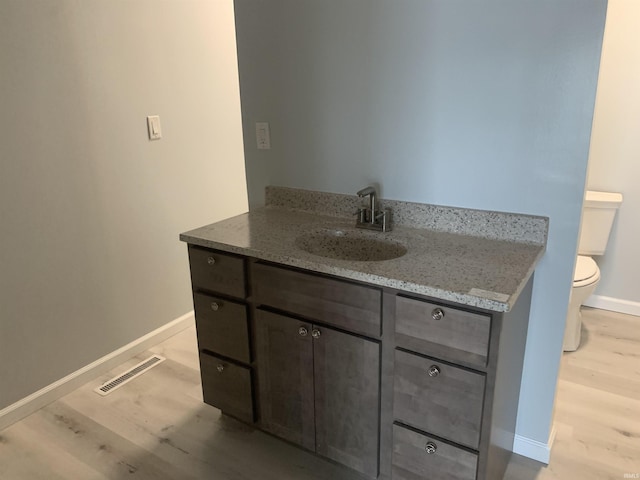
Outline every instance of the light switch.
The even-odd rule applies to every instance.
[[[256,132],[257,148],[260,150],[270,150],[270,139],[269,122],[256,122]]]
[[[160,120],[159,116],[155,115],[155,116],[147,116],[148,134],[150,140],[154,140],[161,139],[162,136]]]

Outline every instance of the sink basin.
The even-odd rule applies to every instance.
[[[359,232],[350,232],[342,230],[323,230],[305,233],[296,239],[295,243],[297,247],[309,253],[327,258],[351,261],[383,261],[400,257],[407,253],[407,249],[398,242],[376,238]]]

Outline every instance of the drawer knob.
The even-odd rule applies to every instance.
[[[433,365],[429,367],[428,371],[428,375],[431,377],[437,377],[440,373],[440,369],[437,365]]]
[[[437,445],[433,442],[428,442],[425,447],[425,450],[427,454],[434,454],[437,450]]]
[[[318,329],[313,329],[312,332],[312,336],[315,340],[316,339],[320,338],[321,334],[320,330]]]
[[[216,262],[215,258],[211,256],[210,255],[207,259],[207,263],[210,265],[214,265]]]
[[[216,368],[219,373],[222,373],[223,372],[225,368],[223,364],[218,364]]]
[[[445,315],[444,311],[440,308],[434,308],[431,314],[433,320],[438,321],[442,319]]]
[[[299,335],[303,337],[307,336],[308,332],[308,329],[305,327],[300,327],[298,331]]]
[[[218,311],[221,307],[221,303],[216,302],[212,302],[211,305],[211,309],[214,311]]]

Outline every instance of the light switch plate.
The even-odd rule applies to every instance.
[[[157,114],[154,116],[147,116],[148,134],[150,140],[156,140],[162,137],[160,118]]]
[[[270,137],[269,122],[256,122],[256,134],[257,148],[260,150],[268,150],[271,148],[270,141]]]

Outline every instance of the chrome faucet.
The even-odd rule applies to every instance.
[[[373,186],[369,186],[365,188],[358,191],[357,195],[362,198],[362,197],[369,196],[370,203],[369,212],[370,212],[369,217],[369,223],[373,224],[375,220],[375,216],[374,212],[376,212],[377,208],[377,192]]]
[[[388,209],[378,210],[377,201],[377,193],[374,186],[369,186],[358,191],[357,194],[360,198],[369,196],[369,208],[360,208],[357,212],[358,217],[356,223],[356,228],[363,228],[380,231],[387,231],[391,230],[390,219],[391,213]]]

